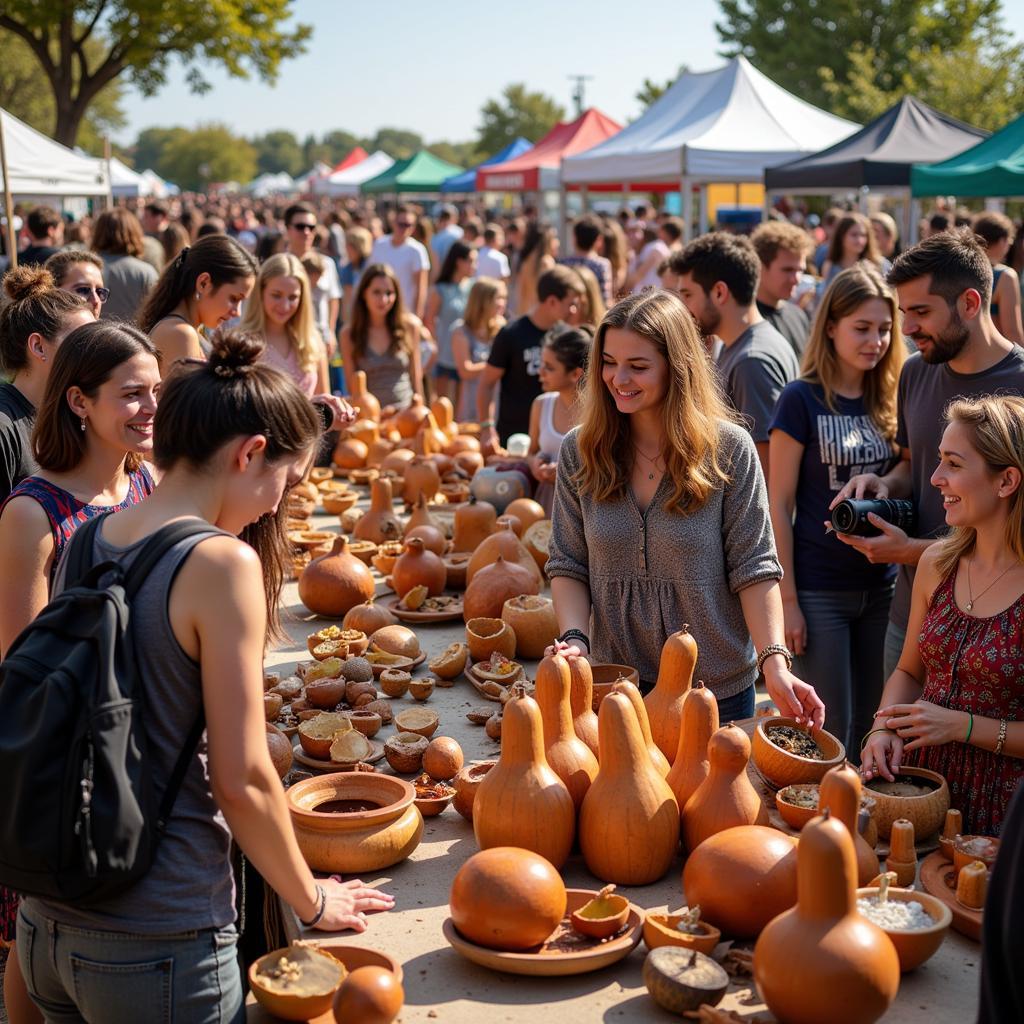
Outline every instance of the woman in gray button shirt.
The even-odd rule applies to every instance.
[[[667,636],[687,623],[700,648],[696,672],[717,697],[722,722],[754,714],[754,682],[761,667],[769,693],[783,714],[822,724],[825,710],[813,689],[789,672],[790,656],[785,646],[779,581],[782,575],[771,529],[765,485],[753,441],[727,410],[693,319],[675,295],[652,290],[624,299],[607,313],[596,335],[584,392],[581,425],[565,436],[559,456],[548,572],[562,636],[596,661],[635,665],[645,692],[656,679],[661,648]]]

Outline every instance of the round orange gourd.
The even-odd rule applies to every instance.
[[[709,773],[684,806],[682,813],[682,828],[686,849],[693,852],[703,840],[727,829],[744,825],[767,825],[769,820],[765,806],[746,773],[751,748],[750,741],[745,732],[736,725],[730,724],[713,732],[708,744]]]
[[[352,1024],[357,1021],[361,1024],[391,1024],[400,1012],[404,1003],[404,988],[392,970],[376,965],[367,965],[349,972],[333,999],[332,1009],[336,1024]]]
[[[361,440],[353,437],[339,439],[332,456],[333,463],[340,468],[349,469],[361,468],[366,465],[369,452],[369,446]]]
[[[388,452],[382,460],[380,466],[381,470],[387,472],[392,472],[400,476],[404,474],[406,466],[416,457],[416,453],[406,447],[393,448]]]
[[[517,537],[509,525],[499,528],[476,547],[468,565],[466,577],[468,586],[479,571],[488,565],[493,564],[500,556],[508,562],[513,562],[525,568],[536,581],[537,589],[522,593],[537,593],[543,583],[543,577],[533,558]]]
[[[534,594],[523,594],[507,599],[504,603],[500,617],[513,628],[517,639],[517,654],[520,658],[537,659],[543,657],[545,649],[553,643],[559,634],[558,623],[552,599]]]
[[[570,701],[571,675],[568,661],[560,655],[543,658],[538,666],[535,685],[535,699],[541,710],[545,750],[545,755],[552,770],[560,777],[567,787],[577,811],[598,772],[598,761],[584,742],[579,739],[574,731]]]
[[[599,757],[599,737],[598,718],[593,709],[593,679],[590,663],[583,657],[568,658],[571,677],[571,686],[570,699],[574,729],[578,737],[585,742],[595,757]]]
[[[645,745],[634,707],[625,694],[613,692],[602,701],[599,712],[600,764],[598,773],[583,799],[579,821],[579,843],[589,871],[603,881],[626,885],[647,885],[661,878],[668,869],[678,848],[679,832],[679,810],[673,794],[662,776],[644,754]]]
[[[416,538],[423,542],[425,549],[439,557],[445,553],[447,543],[443,534],[439,529],[433,526],[417,526],[410,529],[406,528],[405,541]]]
[[[713,693],[699,680],[685,695],[682,704],[681,722],[678,747],[669,773],[666,780],[676,797],[680,808],[684,808],[688,800],[707,777],[709,770],[707,747],[712,734],[719,728],[718,705]]]
[[[859,773],[848,762],[830,769],[819,784],[819,813],[829,810],[831,816],[843,824],[854,838],[854,846],[857,869],[857,887],[865,887],[878,875],[880,866],[877,854],[859,832],[858,821],[862,786]]]
[[[402,438],[413,438],[429,414],[429,409],[420,396],[416,395],[409,406],[397,413],[394,418],[394,425]]]
[[[524,533],[536,522],[546,519],[546,514],[542,505],[531,498],[518,498],[507,504],[503,514],[516,516],[522,524],[522,532]]]
[[[662,648],[656,685],[644,698],[650,722],[653,739],[670,763],[675,757],[678,749],[683,700],[691,686],[698,653],[696,642],[689,631],[689,625],[684,625],[682,629],[668,637]]]
[[[757,935],[769,921],[793,905],[797,896],[797,869],[796,840],[773,828],[761,826],[738,826],[718,833],[707,839],[687,857],[682,878],[685,901],[690,906],[701,905],[701,918],[733,938],[749,938]]]
[[[370,507],[356,523],[352,533],[356,539],[370,541],[378,545],[391,541],[399,540],[402,535],[402,525],[393,511],[393,499],[391,482],[387,479],[381,478],[372,481],[370,488]]]
[[[542,856],[524,849],[511,847],[496,847],[473,854],[457,871],[450,892],[449,906],[453,925],[469,940],[489,948],[511,951],[528,949],[545,941],[562,920],[567,906],[567,896],[564,884],[556,868]]]
[[[575,806],[566,786],[548,765],[545,755],[541,712],[535,700],[518,694],[505,704],[502,717],[501,754],[497,764],[480,783],[473,804],[473,823],[476,839],[482,850],[497,846],[517,846],[541,855],[558,868],[565,863],[571,848],[575,832]]]
[[[517,563],[507,561],[499,555],[496,561],[483,567],[467,586],[463,601],[464,622],[479,617],[500,619],[505,602],[509,599],[522,595],[536,595],[540,588],[536,578]]]
[[[798,849],[798,897],[796,906],[778,916],[765,927],[755,947],[753,966],[757,986],[774,1016],[791,1024],[870,1024],[882,1017],[897,994],[900,976],[898,955],[888,935],[856,911],[856,863],[852,838],[845,825],[827,815],[812,819],[801,831]]]
[[[372,599],[356,605],[346,613],[342,623],[343,628],[358,630],[369,636],[385,626],[396,624],[398,620],[389,610],[382,606],[375,604]]]
[[[456,507],[455,511],[452,544],[452,550],[456,552],[474,552],[479,545],[493,533],[497,516],[494,506],[471,495],[467,502]]]
[[[316,614],[334,617],[342,616],[355,606],[370,599],[375,591],[375,583],[369,570],[363,562],[349,552],[347,537],[339,536],[334,542],[330,553],[312,560],[303,570],[298,583],[299,598],[308,609]]]
[[[670,770],[670,765],[668,760],[654,741],[651,732],[651,728],[643,698],[637,686],[628,680],[620,678],[612,687],[612,692],[621,693],[628,697],[635,711],[643,739],[653,765],[662,777],[667,777]]]
[[[344,432],[347,437],[358,439],[370,448],[380,440],[379,424],[372,419],[362,418],[351,424]]]
[[[381,407],[377,398],[368,390],[365,372],[360,370],[353,373],[350,394],[348,400],[350,405],[359,413],[360,418],[369,419],[380,422]]]
[[[415,587],[420,585],[427,586],[428,596],[439,596],[444,590],[447,573],[442,559],[432,551],[427,549],[423,539],[418,536],[411,536],[406,540],[404,552],[396,559],[391,575],[393,588],[400,598],[404,596]]]

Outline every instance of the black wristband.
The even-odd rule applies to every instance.
[[[326,892],[323,886],[318,884],[316,888],[319,898],[319,904],[318,909],[313,918],[307,921],[299,919],[300,923],[303,927],[309,928],[313,927],[319,923],[323,917],[326,909]]]
[[[582,630],[573,628],[565,631],[562,635],[557,638],[559,642],[569,642],[573,640],[582,640],[586,646],[588,655],[591,653],[591,645],[590,638]]]

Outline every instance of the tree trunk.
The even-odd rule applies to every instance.
[[[72,149],[76,144],[77,137],[84,111],[80,109],[77,104],[64,97],[57,97],[57,111],[54,140]]]

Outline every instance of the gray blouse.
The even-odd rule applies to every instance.
[[[762,580],[782,579],[770,522],[766,487],[754,444],[745,428],[723,421],[720,439],[731,482],[715,491],[699,511],[687,515],[666,511],[665,504],[671,493],[671,481],[664,476],[645,514],[641,514],[630,490],[624,497],[600,503],[580,493],[573,479],[579,468],[578,427],[566,435],[559,454],[547,575],[575,578],[589,587],[592,604],[591,636],[595,661],[635,666],[646,691],[656,680],[662,646],[667,636],[687,622],[699,648],[695,677],[702,679],[720,701],[752,686],[757,676],[755,651],[742,612],[738,591]]]

